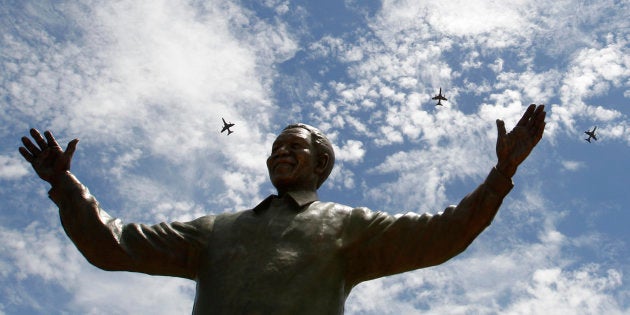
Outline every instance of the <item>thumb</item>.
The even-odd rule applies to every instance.
[[[79,141],[79,139],[72,139],[68,144],[66,149],[64,153],[69,159],[71,159],[76,149],[77,144]]]
[[[502,120],[498,119],[497,118],[496,122],[498,133],[498,139],[499,139],[503,138],[506,134],[506,131],[505,124]]]

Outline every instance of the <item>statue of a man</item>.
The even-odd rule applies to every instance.
[[[187,278],[197,282],[193,314],[343,314],[345,301],[352,288],[360,282],[442,263],[462,252],[491,222],[504,198],[513,186],[511,179],[520,163],[526,158],[542,136],[545,124],[544,105],[530,105],[514,129],[507,134],[502,120],[497,120],[498,136],[496,149],[498,161],[484,182],[455,205],[438,214],[414,214],[394,215],[317,200],[317,190],[331,172],[334,162],[334,154],[330,142],[315,128],[302,124],[291,125],[284,129],[274,142],[267,164],[270,178],[279,193],[265,199],[252,209],[238,212],[204,216],[189,222],[160,223],[152,226],[130,223],[126,224],[106,213],[95,199],[70,171],[71,160],[79,140],[73,139],[63,151],[51,133],[46,131],[43,138],[35,128],[30,132],[35,143],[25,136],[19,151],[41,178],[52,185],[48,195],[58,205],[62,224],[67,234],[88,261],[99,268]]]

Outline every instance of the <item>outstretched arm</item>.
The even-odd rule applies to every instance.
[[[212,217],[205,217],[188,223],[162,223],[151,226],[140,224],[123,224],[119,219],[112,217],[102,209],[97,201],[69,170],[78,139],[71,140],[65,151],[61,149],[51,132],[46,131],[43,138],[37,129],[31,129],[30,133],[35,143],[26,137],[21,138],[24,146],[19,148],[19,152],[32,165],[38,176],[52,185],[49,196],[58,207],[61,221],[66,233],[87,260],[97,267],[107,270],[122,270],[183,277],[191,279],[195,277],[198,253],[204,237],[200,236],[212,227]]]
[[[511,132],[507,133],[503,121],[497,120],[499,135],[496,146],[498,161],[484,182],[461,200],[457,206],[450,206],[440,213],[419,215],[414,213],[397,216],[361,209],[354,209],[348,220],[346,231],[349,240],[346,252],[349,266],[347,276],[349,283],[355,284],[362,281],[415,269],[441,264],[465,250],[469,245],[492,221],[504,198],[513,187],[511,179],[517,168],[531,152],[542,136],[545,124],[544,105],[531,105]]]

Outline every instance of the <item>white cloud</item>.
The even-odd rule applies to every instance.
[[[564,97],[568,98],[575,97],[586,98],[599,95],[605,92],[612,86],[618,86],[630,76],[630,58],[627,53],[628,48],[623,39],[620,42],[612,44],[602,48],[586,48],[578,52],[573,60],[567,77],[564,81]]]
[[[535,270],[531,279],[528,272],[518,272],[524,267],[519,261],[488,257],[482,260],[465,259],[449,268],[435,268],[443,270],[424,270],[424,272],[415,272],[395,281],[380,281],[383,283],[365,284],[375,288],[374,292],[361,290],[363,304],[352,304],[356,313],[381,314],[400,314],[400,310],[406,310],[405,315],[421,311],[427,314],[462,314],[469,313],[490,314],[498,312],[509,314],[539,314],[543,313],[564,314],[599,314],[603,313],[620,314],[624,313],[624,308],[608,295],[609,291],[618,287],[621,283],[619,271],[610,270],[603,275],[592,267],[586,266],[580,270],[573,272],[556,268]],[[517,297],[512,302],[504,295],[509,292]],[[486,264],[486,268],[479,268],[482,262]],[[387,309],[391,305],[395,305],[396,309]],[[388,303],[379,303],[384,299]]]
[[[502,105],[513,103],[547,103],[549,111],[552,106],[551,100],[560,95],[562,107],[568,107],[566,112],[555,106],[547,132],[547,137],[556,137],[559,124],[569,123],[568,130],[573,131],[573,117],[594,116],[598,119],[618,119],[620,114],[615,110],[584,106],[586,98],[604,93],[612,86],[619,86],[628,76],[628,57],[624,36],[606,33],[607,47],[597,47],[597,41],[580,30],[580,25],[592,25],[600,20],[610,18],[616,21],[616,14],[609,18],[610,9],[606,4],[588,4],[592,9],[580,4],[581,10],[569,14],[568,9],[576,6],[569,1],[558,3],[540,3],[529,1],[521,1],[506,6],[483,2],[452,2],[446,3],[395,1],[385,1],[376,19],[371,25],[373,31],[379,38],[381,44],[367,40],[357,41],[368,53],[361,62],[350,65],[349,73],[358,81],[367,78],[380,78],[376,84],[381,92],[380,98],[370,102],[390,107],[400,102],[400,97],[391,97],[412,88],[403,77],[420,78],[417,82],[438,86],[456,79],[458,74],[450,70],[449,65],[442,63],[441,54],[449,52],[456,39],[442,36],[438,42],[431,39],[441,33],[458,36],[466,43],[467,38],[484,44],[484,52],[507,45],[523,51],[520,57],[523,66],[530,68],[524,72],[497,72],[506,68],[504,60],[498,57],[492,67],[499,75],[499,81],[494,89],[508,89],[490,98]],[[542,71],[533,70],[534,57],[524,53],[529,49],[546,49],[539,54],[556,54],[552,49],[559,48],[539,47],[552,35],[570,33],[576,42],[582,41],[581,45],[570,47],[579,48],[569,72],[565,75],[559,68]],[[400,143],[403,139],[388,127],[379,127],[382,131],[378,141],[382,145],[389,143]],[[463,66],[480,67],[479,52],[474,50],[463,50],[464,55],[471,57]],[[566,18],[576,17],[577,25]],[[357,102],[355,93],[352,102]],[[563,43],[568,41],[552,40]],[[400,76],[400,80],[393,79]]]
[[[533,4],[529,1],[511,2],[507,4],[479,1],[455,1],[443,2],[395,0],[383,2],[379,22],[384,24],[384,29],[389,29],[394,32],[405,32],[411,30],[416,30],[426,38],[431,36],[430,30],[446,36],[454,36],[463,37],[467,36],[487,47],[494,48],[499,48],[517,44],[519,40],[533,32],[534,26],[528,18],[531,14]]]
[[[145,275],[129,273],[115,273],[97,270],[88,267],[77,281],[71,283],[74,296],[71,305],[74,313],[105,314],[144,314],[148,313],[155,314],[187,314],[192,312],[194,289],[194,282],[186,279],[166,277],[152,277]]]
[[[584,162],[576,161],[564,160],[566,161],[561,161],[562,166],[565,170],[570,171],[576,171],[584,167],[586,167],[585,166]]]
[[[174,161],[189,160],[203,154],[218,155],[207,138],[219,129],[222,116],[237,122],[237,132],[232,136],[259,140],[271,122],[271,107],[268,85],[273,72],[272,63],[288,58],[297,48],[283,24],[267,25],[232,5],[197,12],[189,3],[166,1],[143,1],[139,2],[119,2],[88,9],[66,3],[67,17],[82,35],[82,42],[55,42],[53,36],[41,33],[41,40],[49,46],[43,50],[30,45],[12,33],[6,37],[8,62],[14,71],[4,78],[13,78],[7,85],[10,97],[21,101],[13,105],[24,114],[29,123],[44,124],[60,134],[76,134],[92,143],[101,142],[111,145],[134,139],[134,145]],[[236,27],[249,32],[232,33],[229,27]],[[227,139],[219,138],[223,146]]]
[[[503,66],[505,61],[501,58],[497,58],[494,62],[493,64],[487,66],[491,69],[491,70],[497,74],[501,73],[503,69]]]
[[[248,185],[233,191],[222,201],[236,207],[248,206],[261,195],[260,188],[267,178],[264,161],[271,143],[268,134],[273,125],[275,107],[271,103],[270,86],[276,63],[288,59],[298,48],[282,20],[266,22],[233,3],[194,5],[184,1],[121,1],[97,6],[82,6],[73,2],[59,4],[65,10],[52,18],[80,36],[80,40],[57,41],[54,33],[47,33],[25,17],[24,33],[9,32],[4,39],[3,61],[11,72],[2,77],[10,98],[20,101],[8,103],[9,110],[22,113],[11,124],[32,124],[53,130],[61,142],[68,136],[82,138],[72,168],[80,171],[79,164],[89,171],[78,175],[84,179],[95,172],[101,174],[113,188],[93,189],[100,201],[122,196],[120,203],[138,211],[124,214],[132,218],[146,217],[160,210],[159,219],[181,217],[182,213],[172,213],[177,207],[155,207],[156,204],[179,204],[196,195],[202,195],[216,203],[216,187],[232,185],[230,181],[220,181],[225,172],[247,178]],[[222,116],[236,124],[233,134],[227,137],[219,133]],[[17,176],[23,172],[12,160],[4,164],[8,176]],[[27,31],[37,35],[38,46],[25,39]],[[191,204],[188,210],[197,212],[200,206]]]
[[[550,127],[552,131],[561,127],[565,127],[571,132],[575,131],[575,119],[587,118],[595,121],[609,121],[621,118],[622,114],[617,110],[589,104],[591,98],[607,93],[613,87],[618,87],[630,77],[630,59],[627,46],[623,40],[601,48],[584,48],[577,53],[561,83],[560,92],[561,105],[553,107]]]
[[[365,155],[366,151],[363,147],[363,142],[356,140],[347,140],[343,146],[335,148],[335,156],[339,161],[343,161],[351,163],[355,163],[361,162]]]
[[[582,267],[574,271],[565,271],[559,268],[543,269],[537,270],[533,273],[532,280],[523,287],[525,295],[505,310],[504,314],[540,314],[544,313],[557,314],[625,314],[628,310],[609,295],[610,291],[619,287],[622,283],[622,276],[619,271],[610,269],[603,274],[596,265]]]
[[[508,72],[500,73],[497,78],[498,82],[494,85],[496,89],[505,89],[514,87],[523,92],[521,98],[523,103],[547,104],[550,99],[555,96],[556,90],[561,76],[556,69],[552,69],[542,72],[526,71],[518,73]]]
[[[86,261],[63,232],[59,224],[56,210],[50,205],[50,211],[42,211],[42,206],[34,205],[40,213],[36,218],[43,218],[43,221],[33,221],[25,227],[16,229],[0,225],[0,237],[4,240],[0,245],[0,280],[6,288],[3,293],[10,292],[11,298],[2,299],[9,309],[15,310],[16,305],[23,310],[25,306],[37,312],[64,311],[83,314],[142,313],[147,312],[156,314],[165,313],[190,313],[194,291],[194,282],[189,280],[124,273],[120,272],[116,273],[99,270]],[[177,212],[189,206],[185,204],[157,204],[155,208],[162,208],[166,212]],[[47,297],[54,292],[42,291],[47,289],[24,289],[34,285],[55,291],[56,299],[52,300]],[[48,204],[44,196],[36,196]],[[147,286],[153,289],[146,290]]]
[[[396,174],[396,179],[390,182],[384,182],[374,186],[366,193],[370,198],[383,202],[389,208],[403,208],[393,212],[409,211],[420,212],[435,212],[443,209],[455,200],[448,201],[446,197],[446,185],[456,179],[463,180],[467,178],[479,179],[489,171],[493,164],[487,153],[492,152],[485,141],[474,136],[467,135],[466,138],[448,138],[452,143],[448,146],[431,145],[420,150],[401,151],[388,156],[385,161],[370,171],[377,174]]]
[[[354,172],[347,168],[343,162],[337,163],[334,168],[329,177],[324,185],[330,189],[345,190],[349,190],[356,189],[355,175]]]
[[[0,235],[4,241],[0,247],[2,254],[2,259],[9,259],[10,263],[4,266],[9,266],[10,269],[1,271],[3,277],[11,278],[21,281],[28,277],[35,276],[40,277],[48,281],[54,281],[63,285],[67,280],[72,279],[78,274],[78,266],[75,261],[68,259],[68,256],[78,257],[70,253],[74,248],[68,244],[67,240],[61,239],[58,230],[52,230],[38,222],[33,222],[21,231],[0,227]]]
[[[26,166],[24,162],[19,159],[15,157],[11,156],[0,155],[0,179],[8,180],[20,178],[29,173],[29,171]]]
[[[141,158],[143,153],[140,149],[136,148],[131,148],[129,152],[125,152],[117,156],[115,156],[115,160],[113,161],[113,165],[110,170],[111,174],[119,178],[123,178],[127,170],[128,169],[134,167],[139,159]]]

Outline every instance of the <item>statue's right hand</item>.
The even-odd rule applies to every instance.
[[[27,137],[22,137],[22,142],[25,146],[19,148],[19,151],[26,161],[28,161],[40,178],[52,184],[58,176],[70,170],[71,161],[79,139],[74,139],[69,142],[65,151],[62,150],[50,131],[44,132],[45,141],[37,129],[31,129],[30,134],[37,146]]]

